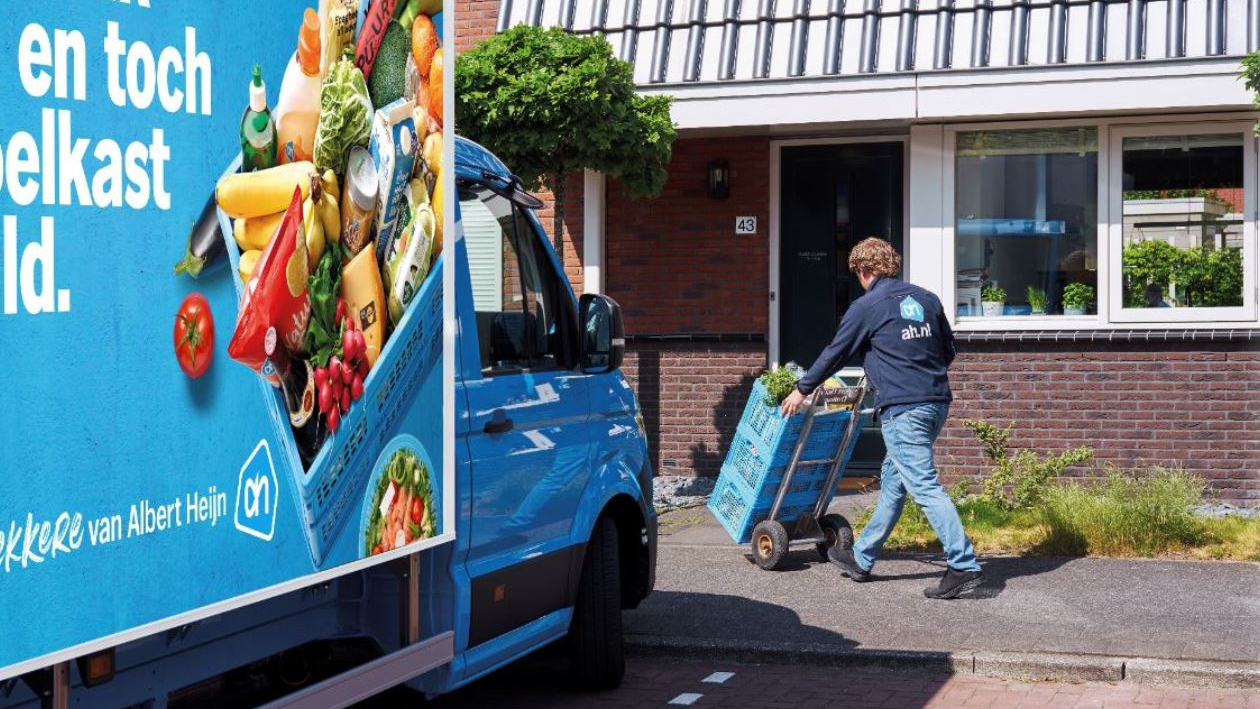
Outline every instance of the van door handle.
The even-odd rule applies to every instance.
[[[486,423],[483,429],[486,434],[501,434],[511,431],[515,425],[512,419],[505,417],[496,417]]]

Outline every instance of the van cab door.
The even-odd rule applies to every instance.
[[[471,469],[471,525],[467,564],[472,581],[472,607],[469,643],[470,647],[572,603],[567,597],[575,562],[580,567],[581,550],[570,548],[570,528],[589,474],[590,418],[586,376],[575,366],[578,350],[576,300],[535,219],[525,209],[482,185],[460,184],[460,207],[475,323],[467,310],[461,310],[460,337],[461,361],[480,370],[464,371],[462,379],[469,420],[463,424]]]

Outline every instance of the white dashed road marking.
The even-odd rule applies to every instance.
[[[714,672],[701,681],[705,683],[711,683],[722,684],[734,676],[735,673],[731,672]]]
[[[690,706],[703,697],[703,694],[697,693],[682,693],[670,701],[668,704],[673,705]]]

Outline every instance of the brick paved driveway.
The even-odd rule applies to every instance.
[[[973,676],[933,677],[900,672],[755,665],[631,658],[622,688],[608,693],[582,693],[566,688],[562,661],[551,652],[516,664],[429,705],[403,691],[373,701],[363,709],[406,709],[413,706],[446,708],[473,707],[480,709],[671,709],[675,707],[759,709],[937,709],[1073,709],[1125,707],[1152,709],[1187,709],[1198,707],[1260,708],[1260,691],[1171,688],[1126,684],[1025,682]]]

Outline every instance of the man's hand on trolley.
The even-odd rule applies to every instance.
[[[783,416],[789,418],[797,413],[805,401],[806,396],[796,389],[781,403],[781,412]]]

